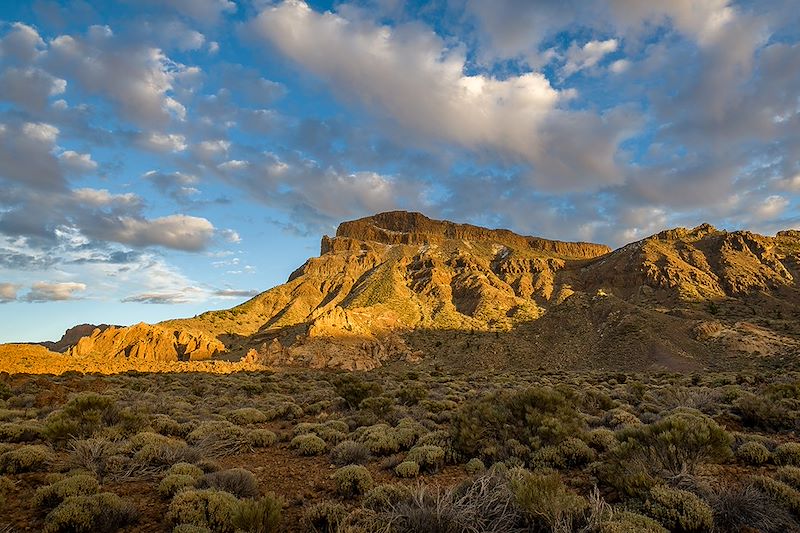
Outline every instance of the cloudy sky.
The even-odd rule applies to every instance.
[[[443,0],[419,3],[387,0],[324,2],[245,0],[29,0],[0,4],[0,342],[56,338],[71,324],[150,322],[230,306],[278,283],[309,256],[317,255],[320,234],[333,232],[338,221],[396,208],[553,238],[589,240],[617,246],[669,227],[707,222],[729,229],[746,228],[765,233],[800,226],[800,13],[794,0]]]

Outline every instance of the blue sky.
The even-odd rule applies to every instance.
[[[338,222],[390,209],[419,210],[429,215],[549,237],[620,245],[670,227],[708,222],[729,229],[745,228],[765,233],[800,226],[797,201],[800,184],[800,15],[792,0],[737,2],[729,0],[480,0],[319,2],[248,0],[38,0],[0,4],[0,342],[53,339],[72,324],[151,322],[233,305],[282,281],[308,257],[317,254],[320,235],[333,233]]]

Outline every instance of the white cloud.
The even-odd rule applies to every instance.
[[[579,48],[574,42],[567,51],[566,56],[566,61],[561,71],[562,76],[568,77],[582,70],[589,69],[595,66],[607,55],[616,51],[618,47],[618,41],[615,39],[610,39],[603,41],[590,41]]]
[[[187,141],[185,136],[180,134],[167,134],[156,132],[150,132],[139,136],[138,141],[139,145],[147,149],[158,152],[179,152],[184,151],[187,147]]]
[[[152,3],[162,6],[167,6],[184,15],[204,24],[212,24],[217,22],[224,14],[234,14],[237,10],[237,4],[232,0],[140,0],[148,3]]]
[[[68,282],[38,282],[33,284],[30,290],[24,297],[25,301],[38,303],[45,302],[70,300],[75,298],[75,293],[85,291],[87,287],[84,283]]]
[[[45,43],[35,28],[20,22],[12,23],[12,28],[10,32],[0,40],[0,56],[24,64],[28,64],[37,58],[41,52],[41,49],[45,47]]]
[[[23,125],[22,129],[22,133],[32,140],[38,141],[49,144],[54,144],[60,132],[58,128],[52,125],[44,123],[34,123],[28,122]]]
[[[61,162],[67,169],[77,173],[81,173],[90,172],[98,168],[98,164],[92,159],[90,154],[84,154],[69,150],[67,150],[58,155]]]
[[[789,205],[790,203],[788,199],[779,195],[770,195],[762,200],[760,204],[755,207],[754,214],[757,219],[766,220],[774,218],[781,214]]]
[[[41,112],[47,105],[51,97],[64,93],[67,84],[65,80],[54,77],[42,70],[34,67],[22,68],[10,67],[0,73],[0,101],[12,102],[28,110]]]
[[[0,303],[4,303],[16,300],[19,286],[15,284],[11,283],[0,283]]]
[[[625,59],[620,59],[613,62],[609,65],[609,69],[612,73],[616,74],[620,74],[626,72],[630,68],[631,62]]]
[[[135,193],[112,194],[107,190],[103,189],[81,188],[73,191],[72,195],[76,201],[89,206],[103,208],[117,206],[129,206],[136,207],[142,204],[141,199]]]
[[[116,217],[112,216],[102,217],[102,222],[95,227],[87,227],[82,230],[91,237],[142,247],[147,246],[163,246],[169,248],[188,251],[198,251],[204,249],[210,244],[215,232],[214,226],[205,218],[183,215],[171,215],[163,217],[150,219],[137,218],[126,216]]]

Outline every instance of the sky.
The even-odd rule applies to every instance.
[[[584,240],[619,246],[667,228],[708,222],[725,229],[748,229],[767,234],[800,226],[800,13],[794,0],[474,0],[321,2],[249,0],[16,0],[0,2],[0,342],[56,340],[67,327],[80,323],[132,324],[194,315],[208,309],[228,308],[281,282],[307,258],[318,254],[320,236],[334,233],[338,222],[392,209],[418,210],[430,216],[565,240]]]

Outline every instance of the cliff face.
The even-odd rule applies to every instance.
[[[740,367],[795,353],[800,345],[800,294],[798,290],[800,234],[789,231],[770,238],[747,232],[724,232],[707,225],[669,230],[613,251],[600,244],[562,242],[432,219],[416,213],[389,212],[341,224],[334,237],[322,237],[321,255],[307,260],[287,281],[232,309],[205,313],[192,319],[172,320],[156,326],[141,325],[97,331],[82,339],[67,354],[103,353],[109,356],[173,361],[219,357],[252,365],[293,366],[363,370],[397,362],[419,362],[467,368],[532,367],[560,368],[687,369]]]

